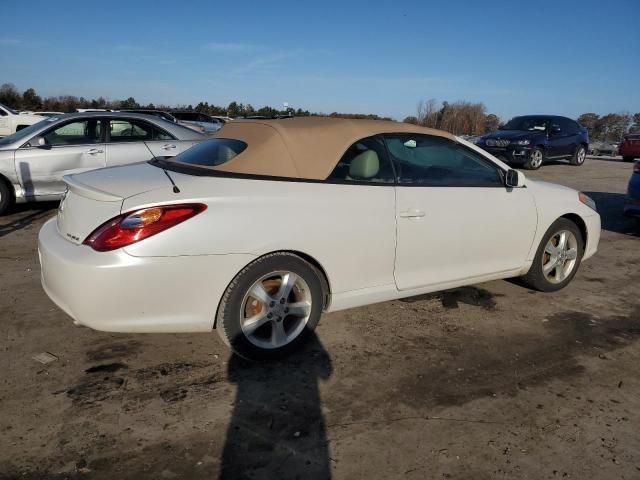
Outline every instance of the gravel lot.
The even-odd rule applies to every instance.
[[[513,282],[500,281],[325,315],[312,345],[288,360],[267,365],[248,364],[230,356],[216,334],[154,335],[107,334],[77,327],[49,301],[40,286],[36,241],[39,226],[54,213],[55,204],[21,206],[0,220],[0,291],[2,387],[0,391],[0,479],[72,478],[105,479],[321,478],[352,479],[392,478],[413,479],[435,478],[640,479],[640,343],[640,249],[634,223],[621,217],[622,199],[632,165],[598,158],[579,168],[558,162],[526,175],[575,187],[594,196],[604,220],[600,252],[583,266],[571,286],[554,294],[535,293]],[[59,359],[44,366],[31,357],[48,351]]]

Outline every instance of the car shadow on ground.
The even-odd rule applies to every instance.
[[[481,307],[487,310],[493,310],[496,305],[495,296],[503,296],[500,294],[495,294],[485,289],[474,286],[467,286],[426,294],[403,298],[399,300],[404,303],[412,303],[431,300],[437,300],[441,302],[443,307],[449,309],[454,309],[459,308],[459,303]]]
[[[249,362],[235,355],[231,357],[228,367],[228,380],[237,385],[236,395],[232,417],[226,434],[219,479],[276,478],[287,478],[330,479],[331,473],[326,427],[321,408],[319,381],[328,379],[332,373],[332,361],[316,335],[312,333],[310,339],[303,348],[282,360],[257,363]]]
[[[620,193],[602,192],[588,192],[583,192],[590,197],[596,202],[597,210],[601,217],[602,229],[608,231],[630,235],[640,236],[640,232],[637,225],[636,221],[632,218],[627,217],[623,214],[623,210],[625,194]]]
[[[18,204],[13,206],[6,215],[0,217],[0,238],[22,229],[29,227],[36,221],[52,215],[60,202],[53,201],[53,202]]]

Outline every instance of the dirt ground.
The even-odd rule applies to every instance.
[[[553,294],[537,293],[507,280],[324,315],[311,345],[287,360],[265,365],[246,363],[230,355],[216,334],[152,335],[109,334],[76,327],[45,295],[40,285],[36,238],[40,225],[55,213],[55,204],[22,206],[0,220],[0,479],[78,478],[97,479],[203,479],[226,478],[267,479],[397,479],[636,479],[640,478],[640,296],[640,241],[633,222],[621,216],[623,195],[632,165],[604,159],[589,159],[581,168],[558,162],[526,175],[579,188],[595,198],[604,221],[599,254],[584,264],[570,287]],[[59,359],[44,366],[31,357],[48,351]]]

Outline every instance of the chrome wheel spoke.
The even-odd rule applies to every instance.
[[[566,249],[567,237],[567,232],[563,231],[564,232],[560,232],[557,247],[558,251],[561,251]]]
[[[263,304],[268,305],[272,300],[271,296],[267,293],[263,286],[261,282],[257,282],[250,290],[250,295],[263,303]]]
[[[566,250],[566,258],[569,260],[575,260],[577,257],[577,249],[575,248],[570,248]]]
[[[548,264],[543,265],[543,272],[546,277],[548,275],[557,267],[558,263],[557,259],[553,258],[547,263]]]
[[[555,270],[555,276],[554,276],[556,281],[559,282],[563,281],[566,276],[564,270],[564,265],[560,264],[558,264]]]
[[[288,310],[289,308],[288,314],[298,317],[305,317],[309,315],[311,311],[311,304],[308,302],[296,302],[288,304]]]
[[[284,326],[282,321],[276,321],[272,322],[271,343],[274,347],[282,346],[287,343],[287,335],[285,331]]]
[[[545,252],[552,256],[553,256],[557,255],[558,251],[557,247],[553,245],[551,241],[549,241],[546,246],[545,248]]]
[[[286,300],[289,296],[299,277],[295,273],[288,272],[282,276],[282,283],[276,296],[278,300],[279,299],[284,299]]]
[[[246,334],[251,335],[259,328],[270,320],[267,316],[267,312],[262,312],[250,318],[245,320],[242,327],[245,333]]]

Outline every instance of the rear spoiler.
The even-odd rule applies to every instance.
[[[63,180],[68,186],[69,190],[82,196],[99,201],[111,202],[118,201],[124,201],[123,197],[118,196],[98,189],[85,184],[74,178],[74,175],[63,175]]]

